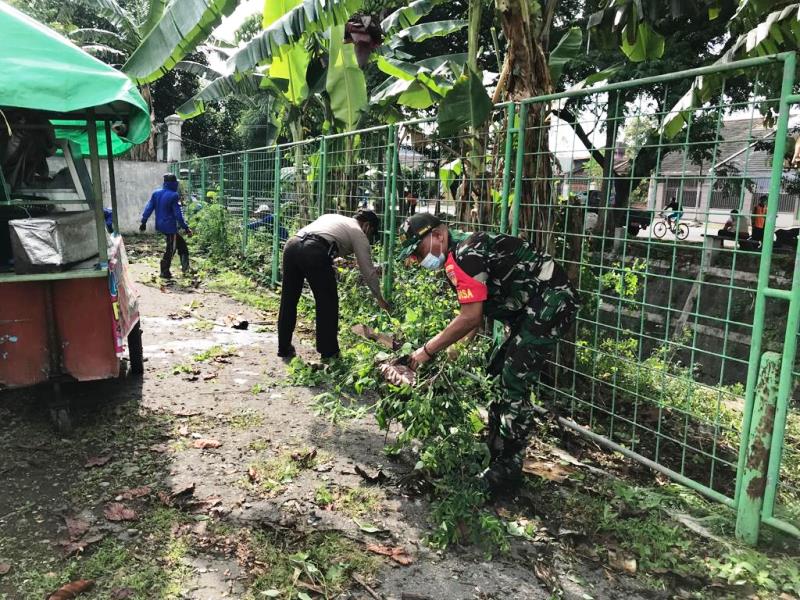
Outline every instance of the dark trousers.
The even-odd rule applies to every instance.
[[[179,256],[183,272],[186,273],[189,269],[189,256],[188,247],[183,237],[179,233],[173,234],[165,234],[165,251],[160,263],[161,273],[162,276],[169,276],[173,258],[176,252]]]
[[[764,233],[764,228],[758,228],[754,226],[753,228],[752,226],[752,239],[759,242],[763,241]]]
[[[338,335],[338,294],[335,273],[326,245],[316,240],[292,238],[286,244],[283,254],[283,274],[280,309],[278,323],[278,346],[279,354],[286,354],[290,349],[297,316],[297,307],[305,280],[307,280],[315,299],[316,319],[316,350],[325,358],[339,354]]]

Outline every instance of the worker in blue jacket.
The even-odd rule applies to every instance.
[[[160,265],[160,274],[162,278],[172,279],[170,271],[173,256],[177,252],[179,256],[183,273],[187,274],[190,270],[189,254],[186,242],[178,231],[179,227],[185,231],[188,236],[192,237],[192,232],[184,219],[179,200],[178,181],[174,174],[168,173],[163,176],[162,187],[154,191],[143,212],[140,227],[141,232],[146,231],[146,222],[155,210],[156,230],[165,235],[166,247]]]

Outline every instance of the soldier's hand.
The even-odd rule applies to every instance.
[[[427,353],[423,347],[421,347],[412,353],[409,361],[409,365],[413,370],[417,370],[419,366],[430,360],[431,356]]]
[[[189,228],[190,229],[186,229],[186,233],[187,237],[192,237],[193,235],[193,231]]]
[[[141,232],[145,232],[146,230],[146,223],[141,223],[139,227],[139,231]]]

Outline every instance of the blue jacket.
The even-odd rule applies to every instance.
[[[254,221],[249,222],[246,229],[253,230],[257,230],[263,228],[267,228],[272,229],[274,219],[272,214],[267,214]],[[281,241],[286,241],[288,238],[288,231],[284,226],[279,226],[279,236]]]
[[[158,189],[154,191],[143,212],[141,221],[144,225],[155,210],[156,230],[164,234],[175,234],[178,230],[178,226],[188,232],[189,228],[184,219],[182,211],[179,203],[178,182],[170,182],[168,181],[163,183],[162,188]]]

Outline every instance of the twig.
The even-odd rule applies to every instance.
[[[384,597],[372,589],[361,577],[354,573],[352,575],[353,580],[357,582],[370,596],[376,600],[384,600]]]

